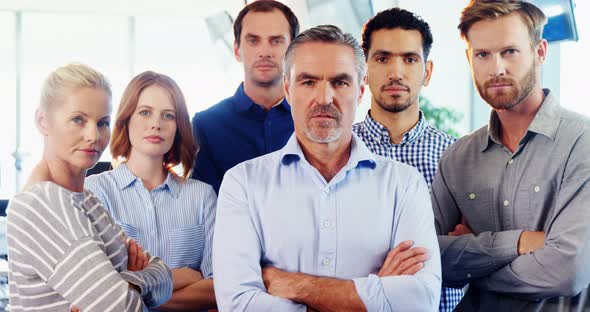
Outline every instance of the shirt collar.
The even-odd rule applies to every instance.
[[[112,171],[113,176],[116,183],[120,190],[123,190],[137,182],[140,179],[136,176],[130,171],[125,163],[122,163],[114,169]],[[174,197],[178,197],[180,189],[178,178],[173,173],[169,172],[165,181],[157,188],[167,189]]]
[[[559,124],[561,115],[560,113],[558,100],[552,94],[549,89],[543,89],[545,97],[533,120],[527,129],[527,133],[532,132],[543,135],[554,141]],[[501,145],[501,139],[499,134],[500,126],[500,121],[496,112],[493,109],[490,115],[490,120],[488,124],[488,134],[485,140],[482,142],[481,151],[485,151],[489,146],[491,142]]]
[[[366,167],[374,169],[376,165],[376,160],[375,156],[366,146],[356,134],[352,132],[351,154],[346,166],[347,170],[358,167]],[[281,157],[281,163],[286,166],[287,166],[294,162],[305,158],[302,150],[295,133],[293,133],[285,146],[282,150]]]
[[[388,131],[386,127],[371,117],[370,109],[363,123],[368,134],[374,139],[378,142],[380,142],[392,144],[390,136]],[[426,128],[427,124],[421,110],[419,113],[419,119],[416,125],[411,129],[404,134],[401,142],[396,145],[410,144],[414,142],[423,135]]]
[[[245,93],[243,81],[238,87],[234,95],[234,98],[237,99],[234,103],[236,111],[241,112],[247,111],[255,105],[261,107],[261,106],[256,103]],[[277,108],[281,108],[287,111],[291,111],[291,108],[286,99],[287,98],[283,98],[277,105],[274,105],[272,109]]]

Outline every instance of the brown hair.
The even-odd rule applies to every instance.
[[[463,9],[458,27],[461,33],[461,37],[467,41],[467,34],[472,25],[482,20],[490,19],[494,19],[508,15],[515,12],[519,14],[529,31],[531,40],[531,45],[535,45],[541,40],[544,26],[547,20],[545,14],[536,6],[526,1],[510,0],[471,0],[469,4]]]
[[[157,73],[152,71],[146,71],[133,78],[124,91],[118,111],[110,145],[111,153],[114,160],[121,157],[128,158],[131,151],[131,143],[129,137],[129,130],[128,125],[131,117],[135,111],[141,94],[145,89],[151,86],[156,85],[161,87],[168,91],[176,110],[176,118],[177,128],[176,133],[172,147],[163,157],[163,164],[171,172],[173,167],[181,163],[183,169],[183,173],[182,177],[185,181],[189,176],[191,172],[195,157],[197,146],[193,137],[189,116],[184,97],[179,87],[173,79],[166,75]]]
[[[284,15],[290,27],[290,34],[291,38],[288,40],[293,40],[297,36],[299,32],[299,23],[297,18],[289,7],[278,1],[272,0],[257,0],[245,6],[239,13],[235,20],[233,25],[233,29],[235,41],[238,47],[240,46],[240,38],[242,31],[242,21],[249,11],[256,12],[272,12],[273,10],[277,10],[281,11]]]

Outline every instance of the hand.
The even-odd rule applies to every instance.
[[[545,241],[545,236],[544,232],[540,231],[535,232],[531,231],[523,231],[519,237],[518,246],[518,254],[521,255],[527,254],[535,251],[544,247]]]
[[[473,234],[473,232],[470,228],[465,217],[462,217],[462,221],[460,224],[456,225],[453,231],[448,233],[449,236],[459,236],[469,234]]]
[[[262,277],[266,288],[268,293],[272,295],[292,300],[297,296],[297,291],[300,280],[300,276],[303,276],[296,273],[292,273],[286,272],[271,266],[262,269]]]
[[[377,274],[379,277],[405,275],[413,275],[423,268],[425,261],[429,259],[426,248],[419,247],[409,248],[415,243],[412,241],[403,241],[388,253],[383,265]]]
[[[128,271],[140,271],[144,269],[148,265],[149,261],[145,253],[140,245],[133,239],[129,239],[127,246],[128,256]]]

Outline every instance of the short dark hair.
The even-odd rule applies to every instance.
[[[427,60],[432,46],[433,40],[432,34],[429,25],[419,16],[406,10],[396,7],[380,12],[372,18],[363,26],[362,37],[362,47],[365,53],[365,57],[368,58],[368,54],[371,44],[371,37],[374,32],[383,29],[393,29],[400,28],[404,30],[416,30],[420,32],[422,37],[422,46],[425,60]]]
[[[358,81],[360,86],[365,75],[365,66],[366,68],[364,53],[358,41],[349,33],[345,33],[340,29],[333,25],[319,25],[304,31],[291,41],[285,53],[285,56],[283,60],[284,74],[289,80],[290,76],[290,69],[292,65],[292,58],[297,48],[305,43],[316,42],[335,44],[350,47],[353,51],[355,59],[356,68],[358,73]]]
[[[257,0],[245,6],[239,13],[234,22],[233,27],[235,41],[239,47],[240,43],[240,38],[242,31],[242,21],[249,11],[256,12],[272,12],[273,10],[277,10],[281,11],[287,20],[289,24],[290,28],[290,40],[292,40],[298,35],[299,31],[299,22],[297,18],[290,8],[278,1],[270,0]]]

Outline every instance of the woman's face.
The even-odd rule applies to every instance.
[[[157,158],[162,159],[165,154],[170,150],[173,144],[177,129],[176,118],[176,109],[169,93],[167,90],[157,85],[152,85],[143,90],[139,97],[137,106],[129,121],[129,138],[132,146],[131,157],[140,154],[152,158]]]
[[[64,162],[74,170],[86,170],[95,165],[104,150],[108,145],[110,137],[110,117],[111,109],[110,97],[104,89],[82,88],[70,91],[60,103],[54,103],[45,114],[41,122],[41,130],[46,138],[46,147],[52,156]]]

